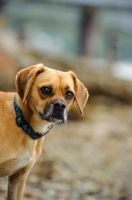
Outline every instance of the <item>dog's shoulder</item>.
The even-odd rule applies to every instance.
[[[3,101],[7,100],[12,99],[15,94],[14,92],[6,92],[0,91],[0,101],[5,100]]]
[[[1,110],[6,110],[7,112],[7,109],[9,113],[10,108],[14,107],[13,106],[13,101],[15,94],[16,93],[10,92],[4,92],[0,91],[0,110],[3,111]]]

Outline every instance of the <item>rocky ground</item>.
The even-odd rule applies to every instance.
[[[92,97],[85,109],[85,115],[81,118],[78,111],[74,108],[70,116],[71,119],[73,115],[75,120],[70,120],[68,124],[64,125],[56,125],[45,138],[43,149],[43,153],[33,168],[28,178],[26,186],[24,200],[132,200],[132,119],[132,107],[126,104],[121,103],[117,101],[114,101],[108,97],[97,97]],[[7,178],[0,178],[0,200],[6,200]]]

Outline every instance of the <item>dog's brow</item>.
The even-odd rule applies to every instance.
[[[53,84],[42,84],[42,85],[38,87],[40,88],[44,87],[48,87],[52,89],[53,89]]]
[[[67,85],[65,88],[65,90],[69,90],[67,89],[71,88]]]

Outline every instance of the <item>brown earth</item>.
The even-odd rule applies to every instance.
[[[15,85],[15,83],[14,78],[18,70],[18,66],[15,60],[16,59],[14,59],[6,52],[0,49],[0,90],[8,91],[13,89]]]

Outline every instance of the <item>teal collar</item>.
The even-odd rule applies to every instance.
[[[49,126],[47,128],[45,132],[46,133],[41,134],[41,133],[34,132],[34,131],[29,125],[24,118],[21,110],[18,106],[16,100],[16,94],[14,97],[14,107],[16,115],[16,119],[14,120],[16,120],[16,124],[23,129],[23,131],[27,133],[31,138],[35,140],[40,138],[47,134],[49,131],[53,126],[53,124],[52,124]]]

